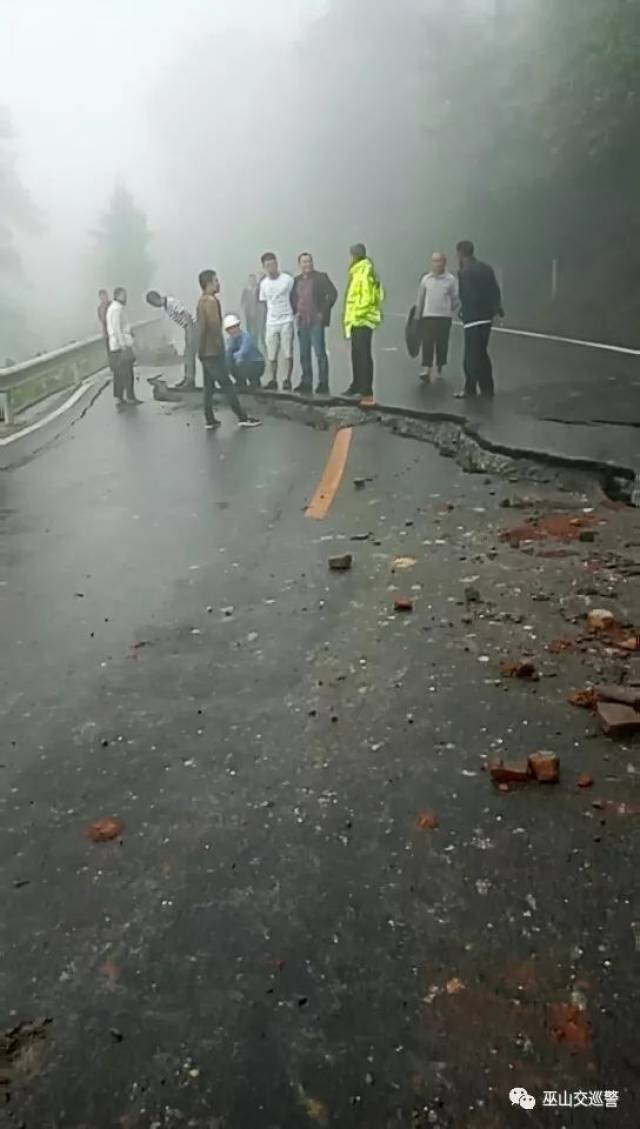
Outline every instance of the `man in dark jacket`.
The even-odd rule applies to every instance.
[[[291,304],[297,320],[302,374],[300,382],[295,391],[303,394],[311,392],[313,383],[312,348],[316,355],[318,367],[318,381],[316,392],[322,395],[329,395],[329,363],[326,348],[325,332],[330,323],[331,311],[337,299],[337,291],[327,273],[316,271],[312,254],[300,253],[298,260],[301,272],[295,279],[291,295]]]
[[[489,265],[476,259],[474,244],[470,241],[462,240],[456,246],[460,270],[458,274],[461,316],[464,327],[464,361],[465,383],[464,391],[456,395],[463,398],[476,396],[479,387],[482,397],[491,398],[494,394],[492,365],[488,350],[489,341],[494,318],[503,315],[501,293],[494,271]]]

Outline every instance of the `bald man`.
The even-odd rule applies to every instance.
[[[457,277],[447,271],[447,260],[444,253],[437,251],[431,255],[431,270],[421,278],[416,303],[416,318],[419,319],[422,345],[422,368],[419,377],[426,383],[430,383],[435,354],[438,377],[447,363],[449,342],[452,320],[459,307],[459,296]]]

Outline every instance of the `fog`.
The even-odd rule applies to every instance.
[[[290,270],[300,249],[307,249],[342,282],[349,242],[365,240],[382,275],[393,307],[403,309],[433,247],[451,251],[455,238],[474,237],[504,275],[509,309],[521,321],[578,325],[591,297],[577,298],[570,272],[582,269],[585,222],[600,214],[607,162],[638,122],[637,105],[627,94],[639,84],[632,61],[640,30],[634,5],[620,5],[614,18],[604,0],[569,0],[561,7],[549,0],[255,0],[139,0],[115,8],[97,0],[35,0],[26,7],[0,0],[0,103],[13,125],[0,168],[4,181],[12,151],[20,184],[32,202],[37,226],[9,217],[5,241],[21,255],[22,272],[8,265],[1,277],[0,353],[36,351],[94,331],[96,287],[131,283],[127,273],[193,304],[198,270],[210,264],[221,272],[226,308],[236,307],[240,286],[264,249],[275,249]],[[131,268],[132,247],[123,249],[120,277],[104,277],[105,247],[94,237],[116,186],[125,186],[148,222],[151,270]],[[637,226],[632,187],[637,169],[628,160],[618,188],[620,222]],[[620,49],[604,75],[586,67],[584,55],[594,43]],[[552,259],[560,256],[565,297],[562,309],[549,307],[548,281]],[[611,316],[611,333],[620,336],[636,317],[637,297]]]

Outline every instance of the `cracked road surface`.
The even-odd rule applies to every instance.
[[[360,1129],[495,1129],[525,1118],[534,1126],[568,1124],[566,1109],[542,1108],[543,1091],[618,1092],[618,1110],[580,1109],[580,1125],[637,1127],[640,1051],[632,1002],[640,992],[637,861],[640,766],[637,748],[606,739],[587,712],[568,706],[566,693],[590,681],[637,677],[636,660],[581,637],[588,606],[615,606],[616,616],[640,622],[634,568],[640,568],[636,512],[607,506],[593,480],[503,462],[472,476],[425,443],[399,438],[372,422],[354,429],[344,478],[324,520],[303,514],[326,465],[333,433],[270,417],[252,434],[239,433],[226,413],[220,433],[204,435],[199,410],[147,403],[136,413],[117,415],[105,394],[82,421],[34,460],[2,475],[0,614],[3,627],[1,853],[3,900],[0,979],[5,1035],[0,1042],[0,1097],[7,1126],[31,1129],[296,1129],[315,1124]],[[579,515],[595,506],[594,542],[506,544],[498,533],[546,509]],[[496,790],[485,771],[487,760],[524,758],[546,748],[561,758],[561,783]],[[532,656],[542,677],[536,684],[500,677],[500,660]],[[91,842],[86,829],[106,818],[123,823],[109,842]],[[507,1095],[514,1086],[526,1087],[538,1104],[529,1113],[511,1108]],[[348,551],[355,557],[350,572],[329,572],[328,556]],[[559,635],[572,645],[559,655],[545,649]],[[394,612],[397,597],[413,601],[413,612]],[[593,789],[575,786],[580,773],[593,775]]]

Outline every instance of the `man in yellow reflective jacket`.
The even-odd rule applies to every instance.
[[[374,406],[373,385],[374,368],[372,350],[373,331],[382,321],[383,287],[363,244],[356,244],[351,247],[351,263],[344,307],[344,326],[346,338],[351,340],[352,383],[343,395],[349,397],[359,397],[362,406]]]

